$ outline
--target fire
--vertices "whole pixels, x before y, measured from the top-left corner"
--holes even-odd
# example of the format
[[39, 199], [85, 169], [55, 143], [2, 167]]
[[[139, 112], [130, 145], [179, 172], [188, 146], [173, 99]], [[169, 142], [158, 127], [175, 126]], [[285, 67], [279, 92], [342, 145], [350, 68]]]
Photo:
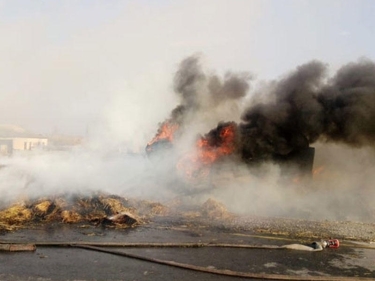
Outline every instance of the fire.
[[[235, 149], [235, 142], [237, 126], [233, 121], [229, 123], [223, 123], [218, 125], [218, 127], [196, 141], [194, 152], [188, 153], [179, 160], [177, 164], [177, 169], [183, 172], [186, 178], [191, 179], [205, 177], [209, 174], [211, 165], [221, 157], [232, 154]], [[168, 120], [163, 122], [154, 138], [146, 145], [146, 152], [149, 153], [158, 150], [157, 146], [168, 147], [173, 144], [176, 132], [179, 128], [178, 123]]]
[[201, 164], [209, 165], [216, 161], [220, 157], [231, 154], [234, 150], [235, 128], [234, 124], [230, 124], [222, 129], [219, 134], [219, 139], [218, 144], [211, 144], [209, 136], [202, 138], [197, 141], [198, 152], [197, 159]]
[[196, 143], [196, 151], [187, 155], [180, 160], [177, 165], [178, 169], [184, 172], [185, 176], [190, 179], [195, 177], [206, 176], [209, 174], [210, 168], [211, 165], [220, 158], [226, 155], [229, 155], [233, 153], [235, 149], [235, 143], [236, 127], [234, 123], [230, 123], [221, 128], [220, 126], [215, 130], [212, 131], [204, 137], [201, 137]]
[[178, 124], [174, 123], [170, 121], [165, 121], [160, 127], [157, 133], [153, 139], [147, 144], [146, 150], [147, 152], [151, 152], [152, 150], [152, 146], [157, 143], [163, 141], [165, 141], [171, 143], [173, 142], [175, 132], [177, 131], [179, 127]]

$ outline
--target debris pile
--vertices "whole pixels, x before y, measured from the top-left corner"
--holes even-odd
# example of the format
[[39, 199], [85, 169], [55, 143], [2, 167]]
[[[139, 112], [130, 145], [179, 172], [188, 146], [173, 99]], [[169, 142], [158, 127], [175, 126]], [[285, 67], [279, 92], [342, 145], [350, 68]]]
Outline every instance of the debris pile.
[[58, 196], [49, 199], [45, 198], [39, 198], [35, 200], [28, 200], [14, 204], [0, 210], [0, 230], [9, 231], [24, 227], [29, 227], [45, 223], [68, 223], [72, 224], [81, 223], [88, 223], [96, 225], [102, 225], [106, 227], [124, 228], [129, 227], [133, 227], [141, 223], [145, 220], [153, 216], [163, 214], [167, 212], [167, 208], [161, 204], [142, 200], [128, 199], [115, 195], [98, 194], [90, 196]]
[[204, 203], [203, 204], [200, 211], [201, 215], [209, 219], [225, 219], [230, 217], [231, 215], [227, 210], [224, 204], [221, 203], [210, 198]]

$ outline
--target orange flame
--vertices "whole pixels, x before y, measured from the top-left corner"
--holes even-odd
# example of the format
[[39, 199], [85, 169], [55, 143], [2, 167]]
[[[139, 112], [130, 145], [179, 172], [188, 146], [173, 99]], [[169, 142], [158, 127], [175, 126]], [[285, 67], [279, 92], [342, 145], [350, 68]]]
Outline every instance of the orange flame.
[[211, 164], [221, 157], [225, 155], [231, 154], [234, 150], [235, 128], [233, 124], [231, 124], [221, 130], [220, 135], [221, 145], [216, 147], [210, 145], [208, 138], [202, 138], [197, 141], [198, 152], [197, 159], [200, 163], [207, 165]]
[[234, 152], [235, 148], [235, 129], [236, 129], [234, 124], [231, 124], [223, 128], [222, 128], [219, 134], [219, 139], [218, 144], [215, 145], [210, 142], [209, 136], [203, 137], [199, 139], [196, 143], [196, 152], [187, 155], [180, 160], [177, 165], [178, 169], [183, 171], [187, 178], [190, 178], [202, 176], [206, 176], [209, 174], [210, 166], [213, 163], [223, 156], [228, 155]]
[[174, 138], [174, 135], [178, 128], [179, 128], [178, 124], [173, 123], [169, 121], [165, 121], [161, 126], [158, 131], [154, 138], [148, 143], [146, 148], [148, 152], [152, 150], [151, 146], [159, 141], [160, 141], [164, 140], [172, 143]]

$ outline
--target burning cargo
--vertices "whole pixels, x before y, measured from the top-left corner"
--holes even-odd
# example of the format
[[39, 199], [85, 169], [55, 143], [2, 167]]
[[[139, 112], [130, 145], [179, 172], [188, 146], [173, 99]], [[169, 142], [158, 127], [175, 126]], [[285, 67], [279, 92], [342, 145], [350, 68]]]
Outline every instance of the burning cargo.
[[[233, 157], [240, 163], [251, 165], [266, 162], [274, 162], [280, 164], [286, 172], [291, 171], [291, 166], [297, 167], [300, 172], [311, 175], [314, 157], [314, 148], [309, 146], [317, 141], [330, 142], [338, 142], [355, 147], [368, 145], [373, 146], [375, 138], [375, 120], [375, 65], [372, 61], [366, 60], [348, 64], [339, 69], [333, 77], [327, 80], [327, 66], [317, 60], [302, 65], [288, 75], [259, 89], [245, 100], [250, 86], [251, 75], [244, 73], [228, 73], [222, 78], [214, 74], [205, 74], [196, 55], [182, 61], [174, 79], [174, 90], [181, 100], [181, 104], [174, 109], [169, 119], [162, 123], [156, 135], [146, 147], [146, 152], [151, 155], [163, 148], [169, 149], [192, 133], [191, 128], [206, 121], [219, 120], [218, 124], [216, 128], [198, 138], [188, 154], [180, 156], [177, 165], [189, 178], [195, 174], [206, 174], [212, 164], [226, 157]], [[235, 122], [224, 122], [220, 120], [236, 120], [241, 119]]]
[[[229, 122], [225, 123], [221, 123], [214, 129], [205, 135], [198, 138], [192, 151], [179, 158], [176, 165], [178, 170], [182, 172], [187, 179], [201, 179], [209, 175], [215, 163], [226, 157], [232, 157], [240, 160], [250, 166], [258, 165], [265, 162], [272, 162], [280, 165], [284, 174], [291, 176], [311, 176], [312, 172], [315, 150], [311, 147], [303, 148], [291, 152], [285, 155], [279, 154], [270, 154], [258, 155], [248, 154], [243, 144], [245, 139], [242, 133], [242, 128], [238, 126], [235, 122]], [[172, 126], [165, 122], [160, 128], [157, 135], [153, 139], [146, 147], [146, 151], [151, 158], [154, 154], [170, 152], [173, 148], [174, 135], [178, 130], [178, 126]]]

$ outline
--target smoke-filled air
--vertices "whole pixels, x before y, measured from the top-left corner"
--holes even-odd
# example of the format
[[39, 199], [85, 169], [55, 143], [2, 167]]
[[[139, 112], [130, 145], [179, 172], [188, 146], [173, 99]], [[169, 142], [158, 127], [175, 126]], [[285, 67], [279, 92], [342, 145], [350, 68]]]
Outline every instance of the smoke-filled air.
[[255, 70], [248, 72], [229, 71], [221, 75], [205, 65], [201, 55], [193, 55], [184, 59], [177, 65], [169, 83], [175, 104], [170, 103], [170, 114], [163, 120], [154, 120], [154, 132], [144, 131], [149, 140], [145, 142], [138, 142], [138, 149], [129, 149], [127, 144], [132, 143], [131, 135], [115, 145], [103, 147], [98, 145], [99, 131], [80, 146], [59, 151], [43, 150], [27, 154], [19, 153], [2, 160], [0, 174], [1, 202], [5, 204], [28, 197], [49, 196], [55, 194], [82, 194], [101, 191], [126, 196], [156, 200], [164, 203], [177, 199], [187, 204], [199, 204], [210, 198], [221, 200], [233, 213], [262, 216], [283, 216], [312, 219], [369, 220], [375, 218], [375, 209], [371, 201], [375, 193], [372, 183], [375, 179], [375, 122], [375, 63], [367, 58], [347, 63], [331, 74], [329, 65], [314, 60], [298, 66], [277, 80], [258, 83]]
[[[251, 75], [244, 73], [229, 73], [222, 77], [209, 73], [204, 73], [198, 56], [192, 56], [182, 61], [174, 79], [174, 88], [182, 103], [172, 110], [170, 117], [161, 124], [155, 137], [148, 144], [146, 150], [151, 158], [160, 150], [168, 153], [174, 147], [178, 154], [177, 169], [196, 185], [204, 182], [211, 187], [207, 193], [199, 196], [206, 198], [214, 195], [227, 202], [234, 211], [273, 215], [280, 214], [290, 216], [315, 218], [368, 219], [374, 216], [371, 200], [373, 193], [371, 186], [375, 126], [372, 120], [375, 113], [375, 65], [371, 60], [363, 59], [342, 66], [333, 76], [328, 76], [328, 65], [318, 61], [312, 61], [299, 66], [278, 80], [265, 83], [251, 91]], [[304, 156], [299, 160], [298, 155], [308, 154], [315, 147], [315, 156]], [[210, 123], [211, 129], [202, 133], [203, 123]], [[192, 135], [196, 137], [193, 142], [187, 144], [186, 140], [194, 139]], [[188, 145], [193, 152], [184, 152]], [[213, 126], [211, 120], [219, 121]], [[202, 134], [197, 137], [197, 130]]]

